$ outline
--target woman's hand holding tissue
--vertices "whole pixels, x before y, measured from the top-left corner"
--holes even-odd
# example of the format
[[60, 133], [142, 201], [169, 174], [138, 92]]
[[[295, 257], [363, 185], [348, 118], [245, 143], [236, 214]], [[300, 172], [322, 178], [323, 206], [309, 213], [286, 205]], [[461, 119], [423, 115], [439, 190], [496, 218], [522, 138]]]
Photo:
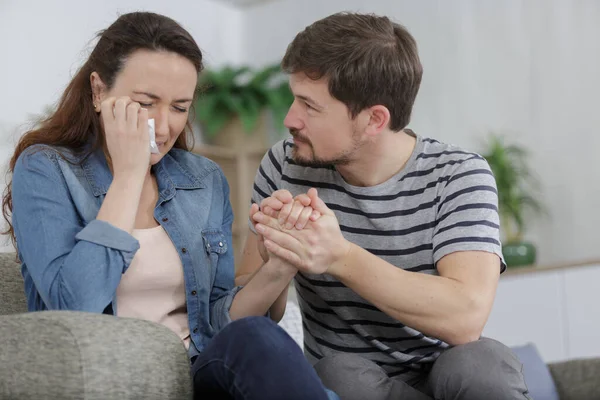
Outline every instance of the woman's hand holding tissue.
[[143, 179], [148, 170], [150, 161], [150, 143], [148, 127], [148, 111], [128, 97], [112, 97], [104, 100], [101, 105], [101, 114], [105, 135], [106, 142], [114, 175], [139, 176]]

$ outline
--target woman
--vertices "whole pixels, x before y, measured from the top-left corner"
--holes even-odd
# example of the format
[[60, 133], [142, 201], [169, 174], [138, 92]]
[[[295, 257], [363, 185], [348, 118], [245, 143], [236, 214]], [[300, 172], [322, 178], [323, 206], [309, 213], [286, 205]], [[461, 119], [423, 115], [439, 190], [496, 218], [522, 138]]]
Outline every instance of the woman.
[[[18, 248], [30, 310], [75, 310], [147, 319], [164, 324], [178, 334], [189, 351], [196, 392], [210, 398], [263, 399], [327, 399], [329, 395], [293, 340], [264, 316], [271, 304], [260, 292], [271, 280], [269, 274], [258, 274], [243, 288], [233, 288], [234, 264], [230, 247], [232, 218], [228, 185], [220, 169], [213, 162], [188, 152], [189, 111], [193, 103], [198, 74], [203, 68], [201, 51], [189, 33], [170, 18], [151, 13], [124, 14], [100, 35], [96, 47], [66, 89], [53, 115], [22, 137], [9, 164], [13, 177], [3, 201], [6, 219], [13, 213], [9, 232]], [[154, 119], [158, 153], [151, 153], [147, 120]]]

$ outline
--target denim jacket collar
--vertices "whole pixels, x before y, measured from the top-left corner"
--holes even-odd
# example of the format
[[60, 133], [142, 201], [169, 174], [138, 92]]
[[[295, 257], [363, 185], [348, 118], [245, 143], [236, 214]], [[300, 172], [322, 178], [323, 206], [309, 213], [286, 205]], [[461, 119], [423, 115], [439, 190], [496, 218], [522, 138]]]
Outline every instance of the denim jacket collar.
[[[180, 163], [168, 153], [152, 168], [157, 180], [160, 196], [166, 201], [175, 194], [175, 189], [197, 189], [206, 187], [202, 182], [202, 178], [212, 171], [199, 171], [193, 172]], [[102, 150], [98, 150], [90, 154], [82, 163], [82, 168], [95, 196], [105, 195], [112, 181], [113, 177], [108, 165], [106, 158]]]

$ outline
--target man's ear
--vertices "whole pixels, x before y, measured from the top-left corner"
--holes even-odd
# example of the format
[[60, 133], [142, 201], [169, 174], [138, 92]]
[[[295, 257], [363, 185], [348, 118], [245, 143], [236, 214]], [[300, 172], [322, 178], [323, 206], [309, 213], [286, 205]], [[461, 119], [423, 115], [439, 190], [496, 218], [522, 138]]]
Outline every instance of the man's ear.
[[100, 106], [106, 95], [106, 86], [100, 77], [98, 73], [94, 71], [90, 76], [90, 82], [92, 93], [92, 101], [95, 109], [98, 113], [100, 110]]
[[365, 128], [365, 133], [370, 136], [375, 136], [388, 127], [391, 117], [388, 108], [382, 105], [376, 105], [371, 107], [367, 110], [369, 119]]

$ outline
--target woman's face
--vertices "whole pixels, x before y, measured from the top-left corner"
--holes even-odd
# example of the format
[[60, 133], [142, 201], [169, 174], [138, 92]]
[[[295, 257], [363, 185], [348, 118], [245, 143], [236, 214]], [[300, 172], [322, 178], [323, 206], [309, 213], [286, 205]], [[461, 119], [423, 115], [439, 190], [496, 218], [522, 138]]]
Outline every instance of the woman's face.
[[[113, 87], [109, 90], [100, 90], [99, 101], [112, 97], [122, 97], [127, 96], [148, 110], [148, 119], [155, 119], [155, 132], [159, 153], [151, 155], [150, 165], [154, 165], [160, 161], [164, 155], [170, 151], [178, 137], [185, 129], [197, 82], [198, 74], [192, 62], [177, 53], [162, 51], [138, 50], [129, 56], [123, 68], [116, 77]], [[92, 86], [96, 86], [95, 80], [100, 81], [95, 72], [92, 76]]]

